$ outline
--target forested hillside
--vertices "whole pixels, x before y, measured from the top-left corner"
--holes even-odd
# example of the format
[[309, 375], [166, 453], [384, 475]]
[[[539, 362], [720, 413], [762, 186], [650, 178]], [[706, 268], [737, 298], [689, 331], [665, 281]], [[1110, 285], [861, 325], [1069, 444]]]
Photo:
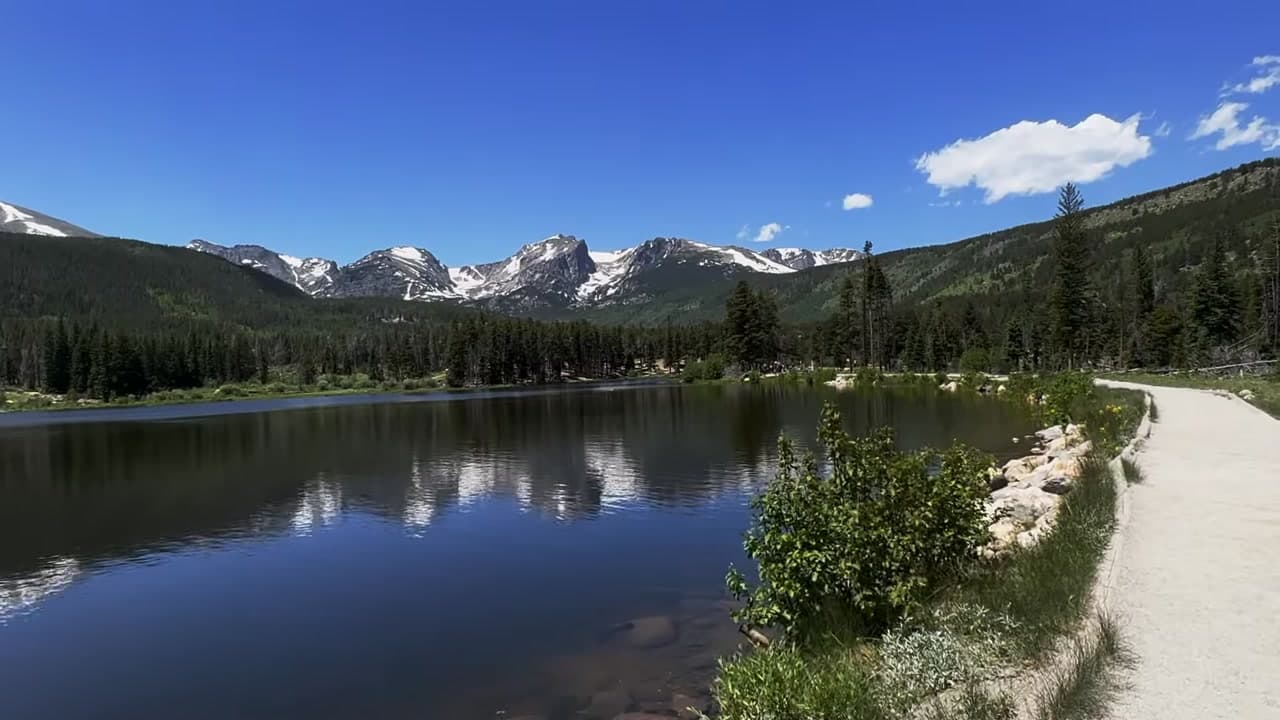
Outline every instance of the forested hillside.
[[736, 272], [710, 282], [696, 263], [668, 263], [632, 276], [646, 300], [518, 320], [452, 302], [415, 302], [385, 298], [314, 299], [270, 275], [192, 250], [118, 239], [49, 237], [0, 233], [0, 384], [107, 398], [232, 382], [287, 382], [311, 388], [321, 376], [362, 376], [371, 383], [423, 379], [445, 372], [452, 385], [558, 382], [573, 377], [616, 377], [642, 370], [699, 363], [699, 373], [728, 364], [742, 370], [802, 365], [865, 365], [908, 370], [1000, 370], [1076, 366], [1189, 365], [1227, 357], [1271, 355], [1280, 343], [1280, 161], [1267, 160], [1090, 211], [1072, 188], [1061, 197], [1056, 219], [940, 246], [903, 250], [787, 274]]
[[[1231, 261], [1244, 263], [1256, 254], [1259, 238], [1272, 219], [1280, 216], [1280, 159], [1265, 159], [1186, 183], [1085, 210], [1085, 226], [1089, 236], [1094, 279], [1100, 288], [1116, 288], [1126, 259], [1140, 243], [1152, 259], [1158, 293], [1174, 297], [1186, 291], [1188, 270], [1197, 266], [1213, 239], [1220, 238]], [[980, 309], [1002, 314], [1001, 305], [1045, 298], [1053, 271], [1048, 260], [1052, 239], [1052, 201], [1045, 200], [1045, 220], [947, 244], [898, 250], [878, 256], [893, 286], [896, 306], [977, 301]], [[816, 267], [793, 275], [763, 276], [740, 274], [732, 279], [690, 287], [676, 279], [656, 278], [652, 302], [582, 309], [577, 316], [604, 321], [651, 323], [671, 318], [680, 321], [719, 318], [737, 280], [744, 277], [773, 292], [784, 322], [811, 322], [825, 318], [835, 311], [842, 277], [858, 264]]]

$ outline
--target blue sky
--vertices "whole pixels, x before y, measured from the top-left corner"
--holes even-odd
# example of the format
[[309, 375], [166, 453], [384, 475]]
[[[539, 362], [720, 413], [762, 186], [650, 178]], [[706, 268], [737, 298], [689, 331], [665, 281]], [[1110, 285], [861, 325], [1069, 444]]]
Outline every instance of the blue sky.
[[[450, 265], [499, 259], [524, 243], [558, 232], [578, 235], [598, 249], [622, 247], [659, 235], [752, 246], [859, 247], [869, 239], [881, 250], [949, 241], [1048, 216], [1054, 199], [1042, 190], [1068, 179], [1080, 180], [1088, 203], [1100, 204], [1278, 153], [1280, 122], [1280, 3], [1001, 3], [527, 2], [80, 2], [7, 0], [0, 53], [0, 197], [105, 233], [173, 244], [197, 237], [350, 261], [372, 249], [404, 244], [426, 247]], [[845, 210], [844, 198], [869, 195], [871, 206]]]

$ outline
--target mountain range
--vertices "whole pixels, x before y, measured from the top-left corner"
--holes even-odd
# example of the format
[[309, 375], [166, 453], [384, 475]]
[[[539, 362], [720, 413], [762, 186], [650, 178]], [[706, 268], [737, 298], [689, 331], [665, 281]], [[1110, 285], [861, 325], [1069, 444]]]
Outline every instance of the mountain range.
[[[850, 250], [750, 249], [659, 237], [619, 251], [595, 251], [579, 238], [560, 234], [527, 245], [500, 261], [449, 268], [425, 248], [398, 246], [372, 252], [345, 267], [325, 258], [298, 258], [255, 246], [225, 246], [194, 240], [189, 249], [93, 236], [79, 227], [11, 203], [0, 203], [0, 316], [33, 317], [64, 315], [126, 323], [200, 317], [252, 325], [264, 322], [364, 323], [419, 315], [464, 312], [468, 306], [541, 319], [580, 319], [621, 324], [688, 323], [721, 318], [736, 281], [742, 278], [773, 295], [784, 322], [809, 322], [829, 317], [837, 307], [840, 285], [860, 253]], [[1136, 246], [1143, 246], [1153, 266], [1158, 298], [1178, 303], [1185, 295], [1195, 268], [1214, 241], [1223, 246], [1234, 267], [1251, 267], [1280, 217], [1280, 158], [1253, 162], [1190, 181], [1085, 210], [1084, 223], [1091, 237], [1092, 275], [1097, 288], [1111, 294], [1126, 286], [1128, 259]], [[1042, 305], [1053, 282], [1052, 221], [1045, 220], [943, 244], [894, 250], [877, 256], [892, 286], [895, 307], [970, 303], [980, 316], [1000, 316], [1010, 308]], [[1053, 202], [1045, 199], [1045, 216], [1051, 215]]]
[[615, 251], [594, 251], [585, 241], [570, 235], [559, 234], [522, 246], [513, 256], [494, 262], [449, 268], [425, 247], [400, 246], [377, 250], [344, 267], [321, 257], [298, 258], [255, 245], [223, 246], [203, 240], [192, 241], [186, 247], [267, 273], [317, 298], [390, 297], [418, 301], [450, 300], [514, 311], [553, 308], [589, 307], [638, 300], [654, 280], [653, 274], [679, 267], [694, 268], [709, 278], [729, 277], [741, 272], [788, 274], [814, 267], [856, 261], [863, 253], [840, 248], [821, 251], [793, 248], [772, 248], [763, 252], [735, 246], [718, 246], [680, 238], [654, 238], [633, 247]]

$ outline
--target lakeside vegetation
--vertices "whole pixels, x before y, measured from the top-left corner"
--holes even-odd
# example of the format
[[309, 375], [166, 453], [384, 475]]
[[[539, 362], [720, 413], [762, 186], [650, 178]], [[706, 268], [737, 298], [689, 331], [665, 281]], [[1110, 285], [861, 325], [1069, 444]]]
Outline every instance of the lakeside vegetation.
[[[960, 446], [943, 453], [902, 453], [894, 450], [890, 434], [851, 439], [833, 409], [825, 410], [820, 429], [824, 463], [809, 455], [797, 455], [783, 438], [778, 475], [754, 502], [755, 521], [746, 541], [747, 554], [760, 566], [755, 586], [735, 570], [726, 579], [731, 592], [746, 602], [734, 619], [768, 633], [769, 645], [723, 661], [714, 692], [725, 720], [760, 720], [791, 717], [893, 718], [924, 710], [926, 717], [1012, 717], [1015, 701], [987, 683], [1012, 669], [1044, 665], [1051, 650], [1087, 618], [1089, 593], [1114, 527], [1116, 488], [1107, 459], [1128, 441], [1140, 420], [1145, 399], [1142, 393], [1095, 387], [1087, 375], [1018, 377], [1019, 394], [1005, 393], [1006, 402], [1027, 402], [1044, 420], [1082, 423], [1093, 446], [1052, 530], [1041, 542], [994, 560], [981, 560], [977, 550], [988, 534], [981, 506], [987, 495], [989, 459]], [[1103, 689], [1100, 666], [1115, 644], [1088, 646], [1078, 673], [1061, 676], [1063, 697], [1043, 699], [1064, 707], [1098, 695], [1082, 682]]]

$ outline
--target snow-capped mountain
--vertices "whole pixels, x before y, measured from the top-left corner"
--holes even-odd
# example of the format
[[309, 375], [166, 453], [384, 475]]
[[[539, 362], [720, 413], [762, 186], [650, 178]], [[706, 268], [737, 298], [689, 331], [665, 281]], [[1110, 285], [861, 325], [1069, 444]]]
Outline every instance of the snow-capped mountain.
[[367, 297], [390, 296], [410, 300], [453, 299], [458, 297], [447, 268], [428, 251], [418, 247], [401, 246], [370, 253], [353, 263], [339, 269], [334, 284], [318, 295], [330, 297]]
[[214, 254], [233, 262], [266, 272], [316, 297], [396, 297], [408, 300], [453, 300], [483, 304], [505, 309], [526, 309], [551, 306], [596, 305], [643, 300], [649, 288], [678, 282], [695, 282], [730, 276], [745, 271], [774, 274], [791, 273], [811, 267], [855, 260], [862, 254], [845, 248], [822, 251], [781, 249], [758, 252], [737, 246], [717, 246], [686, 239], [658, 237], [631, 248], [615, 251], [592, 251], [585, 241], [570, 235], [556, 235], [522, 246], [513, 256], [496, 262], [456, 267], [445, 266], [427, 249], [404, 246], [375, 251], [344, 267], [323, 258], [298, 259], [249, 244], [226, 247], [200, 240], [188, 244], [189, 249]]
[[762, 253], [765, 257], [784, 265], [794, 270], [800, 270], [825, 265], [855, 261], [863, 257], [863, 253], [859, 251], [845, 248], [839, 248], [817, 251], [799, 248], [771, 248]]
[[10, 203], [0, 202], [0, 232], [63, 237], [98, 237], [98, 235], [89, 231], [56, 218]]
[[233, 263], [257, 269], [295, 286], [312, 296], [323, 296], [336, 280], [339, 268], [335, 262], [321, 258], [301, 258], [280, 254], [258, 245], [245, 245], [223, 246], [197, 239], [186, 245], [190, 249], [219, 256]]

